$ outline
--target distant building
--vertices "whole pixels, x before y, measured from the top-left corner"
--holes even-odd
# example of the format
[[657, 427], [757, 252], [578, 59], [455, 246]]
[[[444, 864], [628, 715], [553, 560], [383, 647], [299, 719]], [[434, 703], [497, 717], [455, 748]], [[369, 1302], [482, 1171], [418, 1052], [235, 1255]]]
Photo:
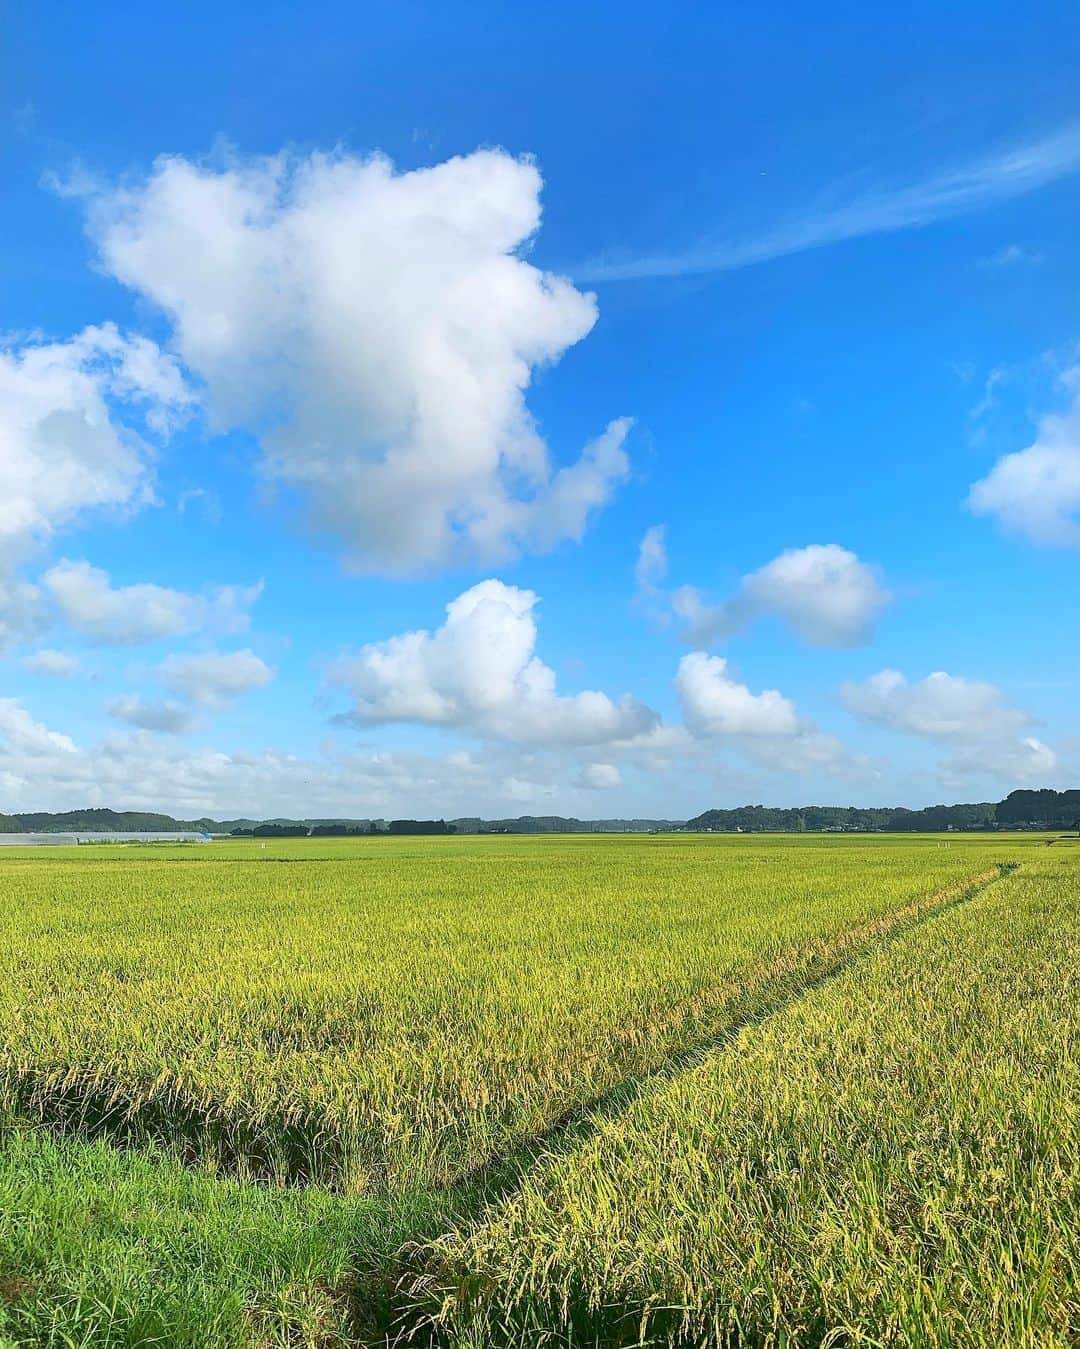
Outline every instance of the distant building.
[[126, 842], [187, 842], [208, 843], [212, 840], [208, 833], [189, 831], [163, 832], [145, 831], [122, 832], [81, 831], [66, 833], [0, 833], [0, 846], [19, 846], [68, 845]]
[[75, 834], [63, 833], [0, 833], [0, 846], [72, 845], [78, 845], [79, 839]]

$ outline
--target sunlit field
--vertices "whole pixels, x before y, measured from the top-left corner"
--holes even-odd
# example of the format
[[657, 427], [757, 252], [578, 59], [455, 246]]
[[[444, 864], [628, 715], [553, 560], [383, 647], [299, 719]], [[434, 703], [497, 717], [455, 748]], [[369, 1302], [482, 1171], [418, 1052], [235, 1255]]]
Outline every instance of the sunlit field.
[[1074, 1344], [1080, 1332], [1078, 1302], [1080, 845], [1046, 835], [949, 836], [613, 836], [318, 840], [12, 850], [0, 856], [0, 1344], [379, 1345], [398, 1333], [444, 1344]]

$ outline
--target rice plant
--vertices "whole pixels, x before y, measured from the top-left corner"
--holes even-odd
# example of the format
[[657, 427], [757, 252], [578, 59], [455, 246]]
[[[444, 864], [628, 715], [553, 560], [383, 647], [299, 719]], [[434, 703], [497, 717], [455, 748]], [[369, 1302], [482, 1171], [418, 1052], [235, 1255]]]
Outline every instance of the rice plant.
[[810, 1346], [899, 1344], [1057, 1349], [1080, 1342], [1079, 976], [1080, 847], [1003, 835], [959, 838], [522, 838], [239, 842], [206, 849], [107, 847], [2, 858], [0, 875], [0, 1345], [281, 1349], [387, 1345]]
[[1070, 1346], [1080, 1340], [1080, 853], [1059, 851], [1033, 861], [968, 904], [937, 916], [803, 997], [617, 1114], [596, 1117], [588, 1140], [540, 1159], [515, 1192], [468, 1228], [431, 1245], [412, 1291], [443, 1342], [457, 1344], [770, 1345]]
[[684, 838], [577, 841], [477, 840], [391, 844], [378, 840], [271, 862], [249, 845], [231, 861], [188, 855], [7, 862], [2, 874], [16, 902], [0, 909], [0, 1084], [22, 1114], [74, 1135], [155, 1144], [234, 1173], [364, 1192], [448, 1183], [503, 1155], [586, 1101], [728, 1027], [753, 1005], [826, 969], [866, 926], [991, 872], [1003, 849], [996, 839], [945, 851], [925, 842], [839, 847]]

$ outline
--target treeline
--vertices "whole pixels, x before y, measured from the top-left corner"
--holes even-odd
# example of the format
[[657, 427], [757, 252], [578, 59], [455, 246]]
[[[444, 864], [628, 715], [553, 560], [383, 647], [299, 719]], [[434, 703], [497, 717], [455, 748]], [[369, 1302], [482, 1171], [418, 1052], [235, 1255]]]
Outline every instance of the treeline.
[[461, 833], [501, 833], [524, 834], [549, 833], [571, 834], [576, 833], [601, 833], [656, 832], [673, 830], [682, 827], [682, 822], [677, 820], [640, 818], [620, 819], [581, 820], [575, 817], [545, 816], [523, 816], [511, 818], [487, 820], [476, 817], [464, 817], [453, 822]]
[[238, 827], [231, 831], [233, 837], [276, 838], [307, 837], [354, 837], [424, 835], [447, 835], [457, 833], [454, 824], [441, 820], [419, 820], [401, 819], [388, 821], [384, 826], [378, 821], [363, 822], [355, 825], [344, 823], [337, 824], [269, 823], [248, 827]]
[[749, 832], [929, 832], [1035, 828], [1050, 829], [1080, 827], [1080, 790], [1040, 790], [1016, 790], [999, 802], [968, 803], [930, 806], [922, 809], [813, 806], [786, 809], [757, 805], [707, 811], [683, 825], [686, 831]]
[[390, 820], [299, 821], [277, 820], [260, 824], [243, 820], [227, 831], [235, 836], [254, 837], [296, 837], [300, 836], [337, 837], [412, 834], [478, 834], [597, 833], [656, 832], [681, 828], [682, 820], [620, 819], [583, 820], [572, 817], [548, 816], [522, 816], [510, 818], [486, 820], [480, 817], [460, 817], [448, 821]]
[[1040, 829], [1080, 829], [1080, 790], [1019, 789], [999, 801], [930, 806], [923, 809], [820, 806], [781, 808], [756, 805], [710, 810], [688, 821], [644, 818], [589, 820], [557, 816], [532, 816], [487, 820], [477, 817], [460, 817], [452, 820], [284, 819], [179, 820], [161, 813], [92, 808], [63, 812], [30, 812], [0, 816], [0, 833], [134, 832], [201, 832], [263, 838], [380, 836], [503, 833], [507, 834], [699, 831], [738, 832], [937, 832], [949, 830]]
[[1080, 789], [1072, 789], [1059, 792], [1050, 789], [1016, 790], [998, 804], [996, 818], [998, 823], [1004, 825], [1024, 825], [1033, 826], [1043, 824], [1049, 827], [1063, 827], [1070, 828], [1080, 823]]

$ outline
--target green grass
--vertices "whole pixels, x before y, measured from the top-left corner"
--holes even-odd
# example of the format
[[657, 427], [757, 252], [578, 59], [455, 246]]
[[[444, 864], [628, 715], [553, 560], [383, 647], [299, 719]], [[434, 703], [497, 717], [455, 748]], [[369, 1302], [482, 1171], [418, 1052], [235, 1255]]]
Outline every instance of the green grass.
[[452, 1344], [561, 1344], [1062, 1346], [1080, 1343], [1080, 856], [1047, 853], [972, 900], [924, 923], [717, 1050], [696, 1068], [642, 1096], [624, 1111], [595, 1117], [587, 1139], [538, 1161], [514, 1193], [469, 1227], [432, 1245], [417, 1295]]
[[386, 1263], [399, 1243], [423, 1228], [421, 1198], [390, 1208], [371, 1199], [348, 1199], [314, 1190], [280, 1190], [217, 1179], [164, 1158], [121, 1152], [105, 1145], [55, 1141], [40, 1133], [11, 1128], [0, 1140], [0, 1344], [67, 1346], [160, 1344], [195, 1349], [222, 1349], [245, 1345], [328, 1345], [343, 1342], [359, 1311], [356, 1269]]
[[684, 837], [240, 841], [200, 848], [98, 847], [0, 858], [0, 1347], [168, 1345], [232, 1349], [377, 1345], [404, 1327], [419, 1345], [594, 1344], [662, 1343], [803, 1346], [865, 1344], [1066, 1346], [1077, 1341], [1077, 978], [1080, 848], [1025, 837]]

